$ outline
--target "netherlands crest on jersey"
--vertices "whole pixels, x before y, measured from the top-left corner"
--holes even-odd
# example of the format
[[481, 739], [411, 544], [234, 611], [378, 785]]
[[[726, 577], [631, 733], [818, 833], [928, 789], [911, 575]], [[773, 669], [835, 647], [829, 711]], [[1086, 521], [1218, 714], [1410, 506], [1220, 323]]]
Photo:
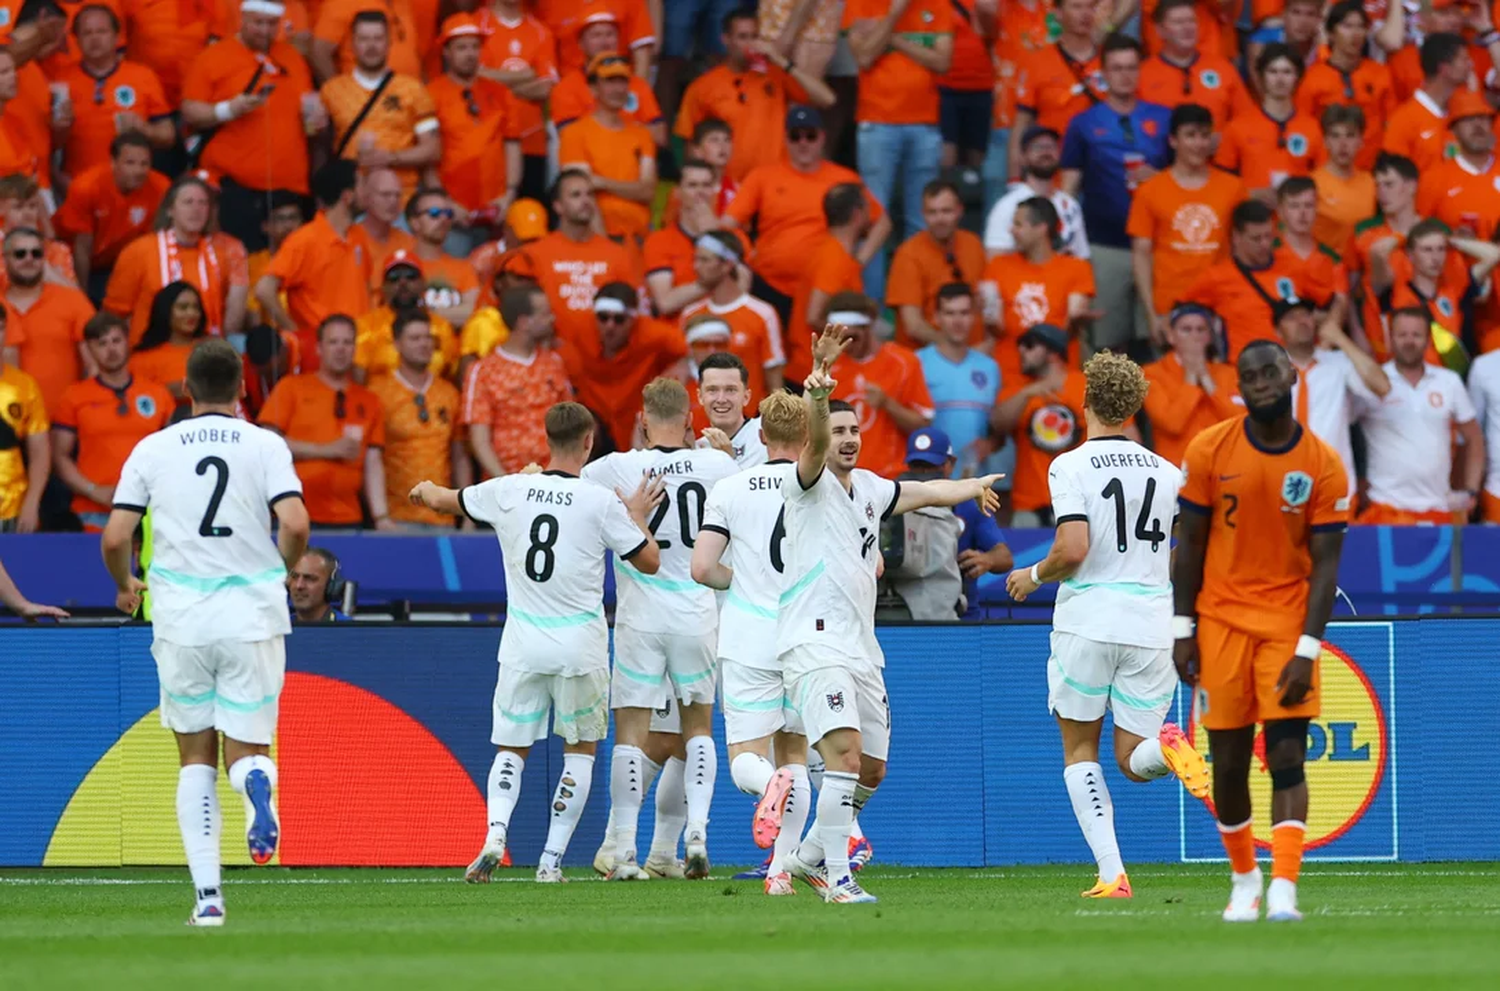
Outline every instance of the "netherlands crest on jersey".
[[1275, 289], [1279, 299], [1289, 302], [1297, 302], [1297, 297], [1293, 281], [1287, 277], [1281, 277], [1276, 280]]
[[632, 90], [627, 96], [624, 107], [625, 112], [634, 113], [638, 111], [640, 106], [640, 102], [635, 92]]
[[135, 408], [138, 414], [144, 418], [151, 418], [156, 414], [157, 408], [154, 399], [149, 395], [138, 395], [135, 400]]
[[129, 209], [128, 214], [129, 223], [133, 226], [137, 226], [143, 223], [146, 218], [146, 208], [138, 206], [134, 206]]
[[117, 105], [123, 108], [128, 108], [133, 107], [136, 103], [136, 93], [132, 87], [122, 85], [116, 88], [114, 92], [114, 100]]
[[1304, 506], [1308, 501], [1312, 491], [1313, 483], [1311, 477], [1307, 473], [1300, 471], [1291, 471], [1284, 476], [1281, 489], [1281, 496], [1286, 505], [1294, 508]]
[[1287, 149], [1292, 155], [1300, 157], [1305, 156], [1308, 152], [1309, 146], [1307, 138], [1303, 135], [1299, 133], [1293, 133], [1287, 137]]
[[1221, 84], [1221, 79], [1218, 73], [1214, 70], [1209, 69], [1203, 71], [1200, 75], [1200, 81], [1204, 88], [1210, 90], [1216, 90]]
[[1449, 298], [1445, 296], [1439, 296], [1436, 301], [1436, 308], [1441, 315], [1445, 317], [1452, 317], [1454, 310], [1453, 304]]

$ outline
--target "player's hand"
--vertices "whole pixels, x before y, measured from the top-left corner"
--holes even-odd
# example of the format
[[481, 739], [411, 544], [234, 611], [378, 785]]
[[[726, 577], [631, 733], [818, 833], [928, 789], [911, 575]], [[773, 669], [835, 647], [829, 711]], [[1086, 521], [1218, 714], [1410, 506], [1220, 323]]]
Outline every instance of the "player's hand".
[[978, 477], [975, 481], [979, 487], [976, 501], [982, 513], [987, 516], [992, 516], [999, 510], [1001, 503], [1000, 495], [995, 491], [994, 485], [1005, 476], [1002, 472]]
[[714, 427], [707, 427], [702, 434], [702, 438], [712, 448], [720, 451], [733, 457], [734, 453], [732, 441], [724, 430]]
[[1280, 704], [1284, 707], [1294, 707], [1303, 703], [1311, 692], [1314, 666], [1313, 660], [1294, 655], [1283, 668], [1276, 685], [1276, 690], [1280, 695]]
[[634, 492], [627, 496], [621, 489], [616, 488], [615, 492], [625, 505], [632, 518], [643, 528], [649, 528], [647, 521], [651, 512], [666, 496], [666, 485], [664, 476], [653, 478], [643, 473], [642, 479]]
[[1191, 687], [1197, 687], [1200, 668], [1200, 655], [1196, 636], [1175, 640], [1173, 648], [1173, 659], [1181, 682]]
[[147, 590], [147, 584], [136, 577], [132, 575], [128, 580], [126, 588], [117, 591], [115, 603], [117, 609], [124, 614], [132, 616], [139, 610], [143, 593]]
[[1007, 592], [1014, 601], [1022, 602], [1039, 587], [1031, 578], [1030, 568], [1017, 568], [1007, 576], [1006, 585]]
[[32, 620], [45, 617], [62, 620], [70, 618], [70, 613], [58, 607], [34, 603], [24, 599], [14, 611], [25, 620]]
[[431, 488], [436, 488], [435, 484], [429, 480], [423, 480], [415, 485], [410, 491], [408, 497], [410, 502], [414, 505], [423, 507], [427, 507], [426, 494]]
[[828, 372], [841, 354], [845, 351], [853, 339], [847, 327], [830, 323], [825, 326], [821, 334], [812, 336], [812, 349], [814, 361], [814, 371]]
[[530, 462], [518, 473], [525, 475], [529, 475], [541, 473], [544, 469], [541, 465], [535, 462]]
[[815, 400], [826, 400], [837, 386], [837, 382], [826, 373], [815, 368], [804, 381], [804, 391]]

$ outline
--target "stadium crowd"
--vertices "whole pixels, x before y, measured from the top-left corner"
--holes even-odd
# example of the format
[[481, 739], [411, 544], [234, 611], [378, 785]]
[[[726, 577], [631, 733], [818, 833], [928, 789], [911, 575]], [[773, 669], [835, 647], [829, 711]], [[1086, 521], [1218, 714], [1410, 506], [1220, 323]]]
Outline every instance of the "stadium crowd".
[[1295, 418], [1338, 450], [1360, 494], [1359, 523], [1499, 521], [1500, 417], [1500, 165], [1495, 158], [1500, 32], [1484, 3], [1282, 0], [763, 0], [758, 10], [716, 0], [200, 0], [0, 1], [0, 294], [0, 532], [102, 527], [126, 455], [182, 409], [186, 359], [201, 336], [225, 336], [244, 352], [244, 413], [288, 438], [316, 526], [445, 531], [460, 524], [404, 497], [424, 477], [457, 487], [545, 460], [544, 411], [573, 396], [598, 418], [598, 453], [638, 445], [642, 386], [663, 373], [689, 382], [697, 433], [712, 423], [693, 383], [709, 354], [728, 351], [743, 366], [744, 408], [811, 371], [811, 337], [832, 316], [856, 332], [832, 374], [860, 417], [863, 466], [892, 477], [906, 470], [910, 435], [935, 426], [952, 442], [954, 475], [1005, 471], [1010, 525], [1049, 525], [1048, 464], [1084, 435], [1082, 359], [1103, 347], [1143, 362], [1152, 387], [1134, 431], [1176, 463], [1195, 433], [1244, 410], [1232, 362], [1250, 340], [1280, 339], [1299, 368]]

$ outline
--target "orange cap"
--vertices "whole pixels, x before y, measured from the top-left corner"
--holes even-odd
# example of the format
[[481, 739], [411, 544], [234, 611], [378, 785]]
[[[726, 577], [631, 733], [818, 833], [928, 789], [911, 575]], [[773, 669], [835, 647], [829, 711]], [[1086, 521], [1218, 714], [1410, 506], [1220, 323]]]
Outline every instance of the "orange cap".
[[483, 37], [487, 34], [475, 16], [465, 13], [457, 13], [450, 16], [443, 21], [438, 39], [440, 46], [456, 38], [467, 37]]
[[589, 83], [599, 79], [616, 78], [630, 78], [633, 74], [630, 62], [626, 57], [617, 52], [603, 52], [596, 55], [589, 61], [586, 71], [586, 77]]
[[522, 197], [513, 203], [506, 214], [505, 221], [517, 238], [524, 242], [536, 240], [546, 235], [548, 231], [548, 218], [546, 210], [537, 200]]
[[1448, 107], [1448, 118], [1450, 122], [1465, 118], [1478, 116], [1491, 117], [1496, 116], [1496, 111], [1482, 94], [1466, 88], [1456, 91], [1450, 99]]
[[394, 269], [401, 267], [408, 267], [417, 271], [419, 275], [423, 274], [423, 267], [419, 258], [413, 253], [405, 249], [399, 249], [387, 257], [382, 268], [382, 275], [388, 275]]

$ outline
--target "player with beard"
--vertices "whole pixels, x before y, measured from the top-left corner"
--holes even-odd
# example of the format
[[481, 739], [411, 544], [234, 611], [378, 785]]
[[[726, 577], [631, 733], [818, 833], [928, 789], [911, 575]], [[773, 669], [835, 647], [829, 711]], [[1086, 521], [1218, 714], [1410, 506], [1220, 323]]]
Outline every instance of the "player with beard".
[[1179, 536], [1173, 570], [1175, 662], [1181, 680], [1194, 688], [1194, 716], [1209, 731], [1214, 809], [1233, 873], [1231, 896], [1223, 920], [1245, 923], [1259, 919], [1262, 888], [1252, 825], [1249, 774], [1256, 752], [1256, 723], [1264, 723], [1264, 761], [1270, 771], [1273, 867], [1266, 916], [1269, 921], [1298, 921], [1296, 887], [1302, 856], [1309, 797], [1304, 770], [1310, 720], [1320, 713], [1319, 671], [1323, 632], [1333, 606], [1340, 554], [1350, 506], [1346, 472], [1335, 450], [1303, 427], [1294, 416], [1292, 389], [1298, 375], [1286, 351], [1278, 343], [1256, 339], [1245, 346], [1237, 362], [1240, 390], [1250, 414], [1205, 428], [1189, 445], [1184, 460]]

